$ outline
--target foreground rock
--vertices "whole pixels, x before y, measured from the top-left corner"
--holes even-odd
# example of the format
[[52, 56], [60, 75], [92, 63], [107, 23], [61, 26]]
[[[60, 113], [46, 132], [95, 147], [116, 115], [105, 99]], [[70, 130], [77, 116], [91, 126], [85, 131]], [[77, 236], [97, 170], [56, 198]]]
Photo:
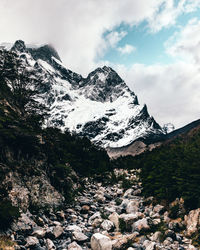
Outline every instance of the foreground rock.
[[[127, 178], [134, 179], [134, 185], [127, 190], [123, 190], [120, 182], [112, 186], [103, 187], [102, 183], [94, 183], [87, 181], [83, 192], [76, 198], [76, 202], [73, 207], [67, 207], [60, 211], [34, 215], [29, 212], [22, 214], [17, 223], [13, 224], [12, 229], [12, 237], [18, 245], [18, 249], [50, 250], [55, 249], [61, 250], [65, 249], [74, 250], [112, 250], [123, 249], [134, 250], [132, 249], [149, 250], [178, 250], [199, 249], [192, 245], [192, 238], [195, 234], [198, 243], [198, 231], [200, 223], [199, 219], [200, 215], [200, 209], [194, 210], [189, 213], [184, 220], [180, 217], [175, 219], [171, 219], [167, 210], [162, 206], [158, 204], [154, 206], [152, 197], [145, 199], [141, 195], [141, 184], [137, 179], [135, 172], [121, 171], [121, 175], [125, 173]], [[120, 174], [119, 170], [117, 174]]]
[[111, 250], [112, 248], [112, 243], [110, 239], [106, 236], [99, 233], [94, 234], [91, 238], [91, 249], [94, 250]]

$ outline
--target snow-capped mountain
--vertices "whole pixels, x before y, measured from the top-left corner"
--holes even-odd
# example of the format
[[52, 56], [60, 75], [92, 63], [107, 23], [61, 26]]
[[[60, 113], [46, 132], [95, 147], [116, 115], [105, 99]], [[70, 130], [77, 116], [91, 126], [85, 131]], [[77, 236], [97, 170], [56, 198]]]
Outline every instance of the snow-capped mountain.
[[78, 74], [66, 69], [56, 51], [50, 45], [45, 45], [40, 47], [34, 46], [25, 46], [24, 42], [19, 40], [12, 46], [7, 44], [0, 46], [2, 48], [13, 51], [18, 55], [24, 68], [31, 73], [29, 79], [38, 79], [40, 84], [28, 86], [33, 89], [37, 89], [37, 93], [34, 98], [39, 102], [48, 108], [49, 117], [45, 124], [48, 126], [55, 126], [63, 130], [68, 129], [82, 135], [86, 136], [95, 143], [104, 147], [121, 147], [129, 144], [139, 138], [144, 138], [156, 136], [163, 134], [163, 131], [153, 118], [149, 116], [146, 105], [143, 106], [139, 105], [137, 97], [128, 87], [125, 83], [112, 68], [105, 66], [97, 69], [92, 72], [85, 78]]

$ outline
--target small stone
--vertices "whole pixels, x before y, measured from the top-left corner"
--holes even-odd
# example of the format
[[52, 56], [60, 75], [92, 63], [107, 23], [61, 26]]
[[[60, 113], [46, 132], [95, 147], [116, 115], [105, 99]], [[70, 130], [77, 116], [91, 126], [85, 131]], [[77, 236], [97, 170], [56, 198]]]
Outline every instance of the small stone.
[[105, 198], [103, 194], [96, 194], [94, 197], [98, 203], [104, 203], [105, 202]]
[[81, 212], [82, 213], [84, 214], [89, 212], [90, 208], [91, 207], [87, 205], [84, 205], [83, 207], [82, 205]]
[[96, 218], [101, 219], [101, 215], [100, 212], [97, 212], [91, 216], [88, 221], [89, 224], [93, 224], [92, 223]]
[[114, 223], [109, 220], [104, 220], [101, 225], [101, 228], [107, 231], [111, 231], [114, 227]]
[[65, 213], [62, 211], [58, 211], [56, 214], [59, 219], [64, 220], [65, 220]]
[[97, 218], [93, 221], [92, 226], [95, 228], [99, 227], [103, 220], [101, 218]]

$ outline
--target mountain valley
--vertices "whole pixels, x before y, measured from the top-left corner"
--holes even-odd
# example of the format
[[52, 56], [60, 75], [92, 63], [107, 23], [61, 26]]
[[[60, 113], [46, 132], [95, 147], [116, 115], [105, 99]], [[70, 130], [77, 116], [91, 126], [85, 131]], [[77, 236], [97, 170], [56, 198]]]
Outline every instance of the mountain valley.
[[200, 249], [199, 233], [200, 227], [200, 203], [199, 196], [200, 170], [199, 166], [200, 156], [200, 120], [195, 121], [180, 129], [167, 133], [167, 127], [163, 128], [149, 115], [146, 105], [140, 106], [137, 97], [113, 69], [106, 66], [96, 69], [85, 78], [78, 74], [66, 69], [54, 48], [48, 45], [38, 46], [25, 45], [23, 41], [19, 40], [13, 45], [5, 44], [0, 47], [0, 194], [0, 249], [17, 249], [50, 250], [54, 249], [85, 250], [118, 250], [145, 250], [172, 249], [177, 250]]

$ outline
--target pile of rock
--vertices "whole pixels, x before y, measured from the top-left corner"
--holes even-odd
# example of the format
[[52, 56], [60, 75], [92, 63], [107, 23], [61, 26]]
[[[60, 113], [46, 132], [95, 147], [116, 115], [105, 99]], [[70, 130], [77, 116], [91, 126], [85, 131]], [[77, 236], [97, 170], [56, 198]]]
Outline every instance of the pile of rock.
[[193, 246], [190, 237], [197, 231], [200, 224], [199, 218], [200, 213], [200, 209], [192, 211], [184, 218], [170, 219], [168, 213], [162, 205], [153, 205], [152, 198], [145, 199], [141, 195], [141, 183], [138, 182], [136, 171], [129, 172], [131, 173], [126, 172], [126, 178], [135, 180], [135, 184], [127, 190], [123, 190], [120, 183], [110, 186], [105, 187], [100, 183], [92, 183], [88, 181], [82, 194], [77, 197], [76, 204], [72, 207], [53, 213], [33, 215], [28, 212], [26, 214], [22, 214], [17, 223], [13, 224], [12, 229], [12, 237], [18, 244], [18, 249], [50, 250], [55, 249], [83, 250], [86, 249], [100, 250], [123, 249], [131, 250], [136, 249], [141, 250], [145, 249], [150, 250], [156, 250], [160, 249], [164, 250], [173, 249], [179, 250], [198, 249]]

